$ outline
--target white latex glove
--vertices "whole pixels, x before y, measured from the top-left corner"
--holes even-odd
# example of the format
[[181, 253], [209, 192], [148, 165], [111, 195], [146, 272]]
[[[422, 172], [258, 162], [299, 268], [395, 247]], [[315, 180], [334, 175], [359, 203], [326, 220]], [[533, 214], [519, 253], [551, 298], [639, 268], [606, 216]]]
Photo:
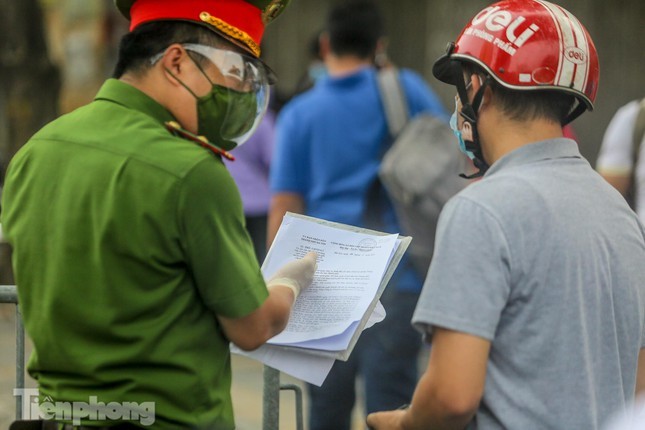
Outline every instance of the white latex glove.
[[294, 300], [298, 297], [301, 291], [311, 285], [317, 266], [317, 253], [312, 251], [307, 254], [301, 259], [290, 261], [277, 270], [277, 271], [267, 283], [268, 289], [274, 286], [281, 285], [290, 288], [294, 294]]

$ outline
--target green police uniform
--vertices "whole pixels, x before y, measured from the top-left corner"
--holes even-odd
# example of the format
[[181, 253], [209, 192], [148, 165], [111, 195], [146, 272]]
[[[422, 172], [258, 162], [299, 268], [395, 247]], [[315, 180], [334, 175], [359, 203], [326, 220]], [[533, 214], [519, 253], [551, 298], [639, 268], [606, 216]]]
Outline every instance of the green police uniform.
[[234, 429], [230, 392], [231, 376], [229, 345], [215, 316], [243, 317], [259, 307], [268, 294], [244, 226], [242, 206], [237, 188], [218, 156], [190, 141], [171, 135], [163, 125], [173, 117], [160, 105], [137, 89], [116, 80], [108, 80], [92, 103], [54, 121], [35, 135], [11, 161], [4, 188], [2, 222], [6, 237], [13, 247], [13, 261], [20, 303], [35, 350], [27, 368], [39, 383], [41, 397], [51, 401], [84, 402], [96, 395], [98, 402], [133, 402], [139, 405], [154, 401], [155, 429], [185, 428]]

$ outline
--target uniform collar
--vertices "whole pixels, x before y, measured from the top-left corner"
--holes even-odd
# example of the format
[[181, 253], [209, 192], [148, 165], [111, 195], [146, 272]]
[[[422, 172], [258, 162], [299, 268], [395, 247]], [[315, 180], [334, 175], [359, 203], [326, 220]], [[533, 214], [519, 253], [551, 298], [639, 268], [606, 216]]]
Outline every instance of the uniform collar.
[[161, 105], [143, 92], [126, 83], [116, 79], [108, 79], [103, 85], [96, 96], [94, 101], [103, 100], [110, 101], [141, 112], [153, 118], [161, 124], [174, 120], [173, 116]]
[[523, 165], [545, 160], [565, 158], [582, 158], [577, 143], [573, 140], [566, 138], [556, 138], [532, 143], [521, 147], [505, 155], [494, 163], [486, 172], [485, 177], [492, 175], [501, 170], [519, 165]]

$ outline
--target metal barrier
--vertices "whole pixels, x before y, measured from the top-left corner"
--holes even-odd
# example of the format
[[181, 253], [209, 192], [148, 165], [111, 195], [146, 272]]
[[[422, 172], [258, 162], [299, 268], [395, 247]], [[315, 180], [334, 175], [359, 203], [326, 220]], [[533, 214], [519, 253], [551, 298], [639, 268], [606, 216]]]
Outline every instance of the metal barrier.
[[297, 430], [303, 430], [303, 396], [301, 388], [299, 386], [292, 384], [287, 384], [279, 386], [281, 390], [289, 390], [294, 391], [296, 406], [295, 415], [296, 413], [296, 420]]
[[268, 366], [264, 366], [263, 379], [264, 379], [263, 396], [263, 430], [279, 430], [279, 416], [280, 390], [287, 390], [294, 391], [296, 406], [295, 415], [296, 413], [296, 422], [297, 430], [303, 430], [303, 397], [301, 388], [292, 384], [280, 385], [280, 372]]
[[[16, 287], [13, 285], [0, 285], [0, 303], [12, 303], [16, 305], [16, 389], [23, 389], [25, 384], [24, 377], [25, 355], [25, 337], [21, 313], [18, 304], [18, 300]], [[16, 419], [22, 419], [22, 405], [20, 396], [16, 396]]]
[[[280, 390], [287, 390], [294, 391], [296, 406], [296, 420], [297, 430], [303, 430], [303, 397], [302, 390], [298, 386], [290, 384], [280, 385], [280, 372], [268, 366], [264, 366], [263, 379], [264, 379], [263, 394], [263, 430], [279, 430], [279, 416]], [[23, 389], [25, 384], [24, 376], [25, 358], [25, 336], [21, 313], [18, 304], [17, 288], [13, 285], [0, 285], [0, 303], [11, 303], [16, 305], [16, 389]], [[16, 399], [16, 419], [22, 419], [22, 399], [18, 396]]]

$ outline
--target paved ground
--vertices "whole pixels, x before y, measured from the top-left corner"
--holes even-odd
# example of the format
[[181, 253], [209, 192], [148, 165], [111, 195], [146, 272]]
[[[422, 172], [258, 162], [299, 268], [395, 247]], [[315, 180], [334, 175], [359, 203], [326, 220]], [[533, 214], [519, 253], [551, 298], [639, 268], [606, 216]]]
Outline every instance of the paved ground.
[[[238, 356], [233, 356], [233, 387], [232, 392], [238, 430], [260, 430], [262, 426], [262, 388], [263, 384], [262, 365], [252, 360]], [[15, 414], [15, 401], [12, 394], [15, 383], [15, 318], [13, 305], [0, 304], [0, 430], [7, 429]], [[295, 402], [293, 392], [289, 391], [281, 393], [280, 406], [280, 429], [289, 430], [295, 430]], [[360, 411], [356, 411], [353, 430], [364, 430]], [[291, 383], [303, 386], [300, 382], [283, 374], [281, 378], [281, 383]], [[27, 377], [27, 387], [35, 387], [34, 381]], [[305, 423], [307, 401], [305, 395]], [[28, 343], [27, 350], [31, 350]]]

